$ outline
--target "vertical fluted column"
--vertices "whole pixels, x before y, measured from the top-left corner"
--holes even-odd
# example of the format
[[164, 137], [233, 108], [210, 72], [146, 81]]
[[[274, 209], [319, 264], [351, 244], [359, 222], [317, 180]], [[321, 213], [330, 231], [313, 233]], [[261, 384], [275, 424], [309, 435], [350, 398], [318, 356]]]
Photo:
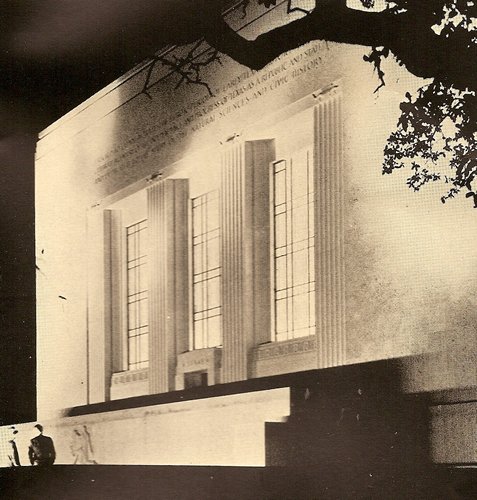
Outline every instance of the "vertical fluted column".
[[123, 289], [125, 280], [125, 272], [123, 260], [125, 257], [125, 252], [123, 246], [125, 244], [122, 223], [121, 210], [106, 210], [104, 215], [108, 217], [110, 230], [109, 243], [109, 262], [107, 265], [110, 271], [110, 278], [106, 284], [105, 289], [105, 293], [106, 299], [110, 306], [110, 317], [109, 322], [111, 341], [112, 372], [118, 372], [127, 368], [127, 351], [125, 325], [127, 320], [127, 311], [124, 303], [126, 291]]
[[173, 390], [177, 353], [187, 350], [189, 301], [188, 266], [188, 202], [189, 198], [188, 179], [173, 179], [159, 182], [148, 189], [148, 199], [147, 203], [149, 236], [149, 321], [149, 388], [151, 394]]
[[269, 166], [274, 157], [274, 148], [273, 141], [264, 140], [228, 145], [222, 153], [221, 182], [221, 219], [222, 235], [221, 242], [222, 276], [223, 343], [222, 366], [222, 382], [228, 382], [246, 379], [250, 374], [250, 352], [255, 345], [269, 336], [270, 328], [270, 265], [269, 177]]
[[319, 101], [315, 108], [314, 116], [315, 126], [315, 191], [316, 201], [315, 205], [316, 293], [316, 321], [318, 360], [318, 367], [336, 366], [345, 363], [345, 317], [344, 254], [343, 180], [343, 130], [342, 99], [339, 90], [335, 90], [318, 97]]
[[111, 356], [111, 256], [111, 212], [102, 210], [92, 210], [88, 215], [88, 286], [87, 309], [87, 362], [88, 380], [87, 385], [88, 403], [106, 402], [110, 398], [109, 391], [112, 371]]

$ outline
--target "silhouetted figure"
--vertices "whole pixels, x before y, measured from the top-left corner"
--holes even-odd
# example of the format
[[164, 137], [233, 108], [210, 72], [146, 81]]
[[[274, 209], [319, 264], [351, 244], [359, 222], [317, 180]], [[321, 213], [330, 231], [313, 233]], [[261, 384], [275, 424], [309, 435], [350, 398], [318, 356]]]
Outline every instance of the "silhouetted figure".
[[44, 466], [47, 465], [53, 465], [56, 457], [56, 454], [53, 441], [50, 437], [43, 435], [43, 427], [40, 423], [34, 426], [39, 430], [40, 434], [32, 439], [31, 440], [29, 448], [29, 458], [32, 465]]
[[93, 448], [90, 435], [86, 425], [84, 425], [82, 431], [79, 429], [74, 429], [72, 439], [70, 446], [71, 452], [74, 456], [74, 460], [73, 464], [98, 464], [94, 459], [93, 453]]
[[10, 466], [13, 467], [20, 466], [20, 460], [17, 446], [15, 441], [16, 437], [17, 432], [19, 431], [12, 427], [12, 437], [9, 441], [9, 443], [11, 447], [11, 451], [8, 455]]

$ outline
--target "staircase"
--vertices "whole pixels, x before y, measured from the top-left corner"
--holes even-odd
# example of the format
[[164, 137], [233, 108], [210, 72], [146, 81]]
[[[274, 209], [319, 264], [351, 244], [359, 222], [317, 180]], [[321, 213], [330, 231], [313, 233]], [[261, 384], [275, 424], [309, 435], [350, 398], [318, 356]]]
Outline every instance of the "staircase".
[[[285, 387], [290, 387], [291, 410], [287, 421], [265, 423], [266, 467], [106, 466], [55, 466], [47, 469], [27, 467], [0, 470], [0, 499], [41, 499], [45, 498], [118, 500], [123, 499], [177, 498], [184, 499], [251, 499], [293, 500], [302, 499], [427, 499], [477, 498], [477, 469], [474, 464], [431, 464], [429, 458], [430, 417], [428, 395], [414, 396], [401, 391], [401, 365], [399, 360], [390, 360], [282, 375], [228, 384], [194, 388], [187, 393], [190, 400]], [[129, 403], [131, 407], [181, 400], [187, 392], [180, 392], [133, 399]], [[101, 412], [127, 402], [114, 401], [92, 407]], [[81, 414], [89, 409], [77, 407], [74, 412]]]
[[266, 466], [314, 467], [318, 475], [333, 477], [339, 481], [339, 473], [343, 474], [342, 480], [353, 478], [360, 490], [407, 478], [425, 475], [429, 469], [429, 406], [425, 397], [403, 394], [400, 388], [400, 367], [396, 361], [347, 366], [316, 371], [307, 375], [302, 382], [291, 386], [291, 412], [286, 422], [266, 422]]

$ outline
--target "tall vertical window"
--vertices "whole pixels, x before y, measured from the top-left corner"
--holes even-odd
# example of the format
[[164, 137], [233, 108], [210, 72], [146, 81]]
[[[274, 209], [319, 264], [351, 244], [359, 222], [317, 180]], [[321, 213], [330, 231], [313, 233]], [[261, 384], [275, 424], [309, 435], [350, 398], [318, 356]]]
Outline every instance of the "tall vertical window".
[[273, 216], [274, 246], [273, 250], [274, 272], [274, 340], [279, 341], [315, 334], [315, 290], [314, 249], [315, 244], [314, 227], [314, 185], [312, 161], [309, 151], [303, 150], [296, 154], [291, 159], [278, 161], [272, 165], [273, 187]]
[[148, 367], [149, 352], [148, 345], [148, 290], [147, 267], [147, 221], [143, 220], [126, 228], [127, 248], [127, 317], [128, 369], [133, 370]]
[[218, 189], [192, 199], [192, 240], [193, 260], [192, 264], [193, 284], [193, 323], [191, 345], [192, 349], [220, 346], [222, 342], [222, 332], [221, 277], [220, 244], [219, 203]]

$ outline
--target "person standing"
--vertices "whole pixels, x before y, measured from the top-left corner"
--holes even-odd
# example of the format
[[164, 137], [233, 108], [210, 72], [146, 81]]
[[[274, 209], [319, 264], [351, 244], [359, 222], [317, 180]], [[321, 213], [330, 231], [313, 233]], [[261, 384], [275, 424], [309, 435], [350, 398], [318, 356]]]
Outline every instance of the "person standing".
[[10, 441], [9, 439], [9, 444], [11, 448], [11, 452], [8, 455], [9, 462], [11, 467], [21, 466], [20, 461], [18, 450], [16, 443], [16, 435], [18, 434], [18, 430], [13, 426], [10, 428], [12, 431], [12, 435]]
[[43, 435], [43, 427], [40, 423], [34, 426], [39, 430], [39, 435], [31, 439], [28, 453], [29, 453], [30, 464], [40, 466], [53, 465], [56, 457], [56, 454], [53, 441], [51, 437]]

